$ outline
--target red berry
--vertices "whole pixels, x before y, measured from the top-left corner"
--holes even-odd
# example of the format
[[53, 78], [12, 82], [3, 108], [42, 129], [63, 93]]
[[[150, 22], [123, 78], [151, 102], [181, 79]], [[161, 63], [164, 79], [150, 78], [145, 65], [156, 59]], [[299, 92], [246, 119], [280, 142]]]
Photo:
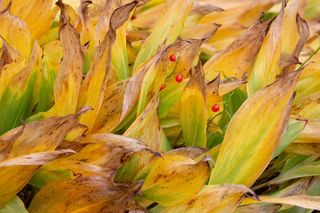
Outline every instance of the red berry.
[[177, 74], [175, 78], [176, 82], [178, 82], [179, 83], [183, 81], [183, 76], [180, 74], [178, 74], [178, 76]]
[[176, 59], [174, 55], [173, 54], [169, 56], [169, 60], [172, 62], [175, 62]]
[[218, 112], [220, 110], [220, 106], [218, 104], [214, 104], [212, 107], [212, 111], [214, 112]]
[[164, 84], [163, 83], [160, 87], [160, 91], [166, 88], [166, 85]]

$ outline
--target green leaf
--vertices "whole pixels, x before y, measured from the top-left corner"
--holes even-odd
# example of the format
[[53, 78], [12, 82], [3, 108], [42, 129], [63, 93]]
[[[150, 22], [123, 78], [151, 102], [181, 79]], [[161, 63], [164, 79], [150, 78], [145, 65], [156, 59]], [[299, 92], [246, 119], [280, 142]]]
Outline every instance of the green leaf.
[[282, 138], [280, 143], [273, 155], [273, 158], [277, 157], [280, 153], [296, 139], [297, 139], [305, 127], [306, 123], [305, 121], [294, 120], [290, 120], [288, 124], [288, 126], [283, 137]]
[[16, 196], [13, 198], [1, 207], [0, 208], [0, 213], [28, 213], [28, 212], [25, 207], [24, 204], [18, 196]]

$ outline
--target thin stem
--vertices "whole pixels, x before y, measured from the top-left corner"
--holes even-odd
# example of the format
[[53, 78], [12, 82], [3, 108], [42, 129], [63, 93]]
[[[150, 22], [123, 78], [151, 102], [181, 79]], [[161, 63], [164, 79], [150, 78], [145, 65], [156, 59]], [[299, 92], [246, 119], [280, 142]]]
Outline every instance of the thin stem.
[[305, 60], [300, 66], [301, 67], [303, 67], [313, 56], [319, 52], [320, 48], [320, 46]]

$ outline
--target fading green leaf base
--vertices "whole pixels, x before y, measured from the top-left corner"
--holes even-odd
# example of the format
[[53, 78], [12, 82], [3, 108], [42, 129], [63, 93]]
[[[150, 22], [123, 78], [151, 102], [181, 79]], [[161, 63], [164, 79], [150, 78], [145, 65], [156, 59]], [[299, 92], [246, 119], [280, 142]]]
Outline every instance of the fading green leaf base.
[[0, 208], [0, 213], [28, 213], [28, 212], [25, 207], [24, 204], [18, 196], [16, 196], [13, 198], [3, 206], [1, 207]]

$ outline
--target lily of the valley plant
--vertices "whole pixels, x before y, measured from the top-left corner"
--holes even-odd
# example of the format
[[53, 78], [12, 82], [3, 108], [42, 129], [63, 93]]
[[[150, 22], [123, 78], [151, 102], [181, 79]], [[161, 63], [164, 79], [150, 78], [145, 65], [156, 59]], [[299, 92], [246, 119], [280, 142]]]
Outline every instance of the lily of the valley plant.
[[320, 0], [149, 0], [84, 0], [80, 1], [28, 0], [0, 0], [0, 213], [80, 213], [119, 212], [190, 213], [223, 212], [250, 213], [255, 212], [308, 213], [320, 211], [320, 105], [320, 58], [318, 33], [320, 29]]

